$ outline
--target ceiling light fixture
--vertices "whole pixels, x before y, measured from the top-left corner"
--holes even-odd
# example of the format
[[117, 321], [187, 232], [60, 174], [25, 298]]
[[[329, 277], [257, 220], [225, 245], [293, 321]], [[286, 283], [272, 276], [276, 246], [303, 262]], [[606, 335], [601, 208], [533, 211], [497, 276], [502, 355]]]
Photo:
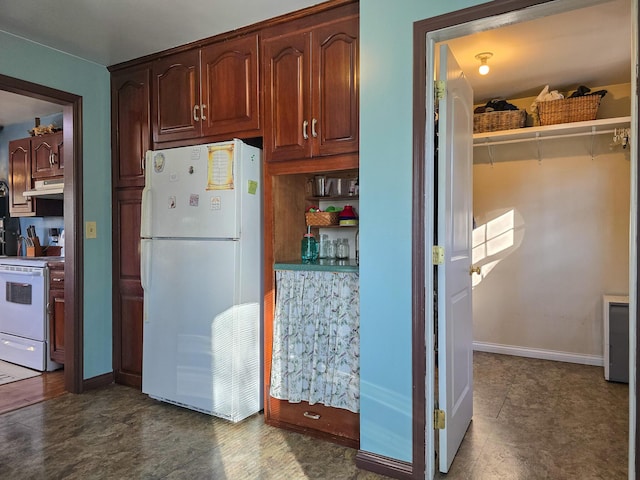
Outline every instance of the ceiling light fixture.
[[475, 54], [475, 58], [479, 60], [481, 63], [478, 70], [480, 74], [481, 75], [485, 75], [489, 72], [490, 68], [488, 64], [487, 65], [487, 60], [493, 56], [493, 53], [489, 52], [483, 52], [476, 55]]

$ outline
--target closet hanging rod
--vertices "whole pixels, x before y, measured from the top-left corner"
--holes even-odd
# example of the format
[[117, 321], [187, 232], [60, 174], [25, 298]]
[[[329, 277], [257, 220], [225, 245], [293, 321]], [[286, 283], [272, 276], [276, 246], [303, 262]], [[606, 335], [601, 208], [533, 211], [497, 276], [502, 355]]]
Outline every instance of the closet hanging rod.
[[524, 138], [520, 138], [508, 140], [485, 141], [483, 142], [479, 139], [475, 139], [479, 142], [473, 144], [474, 147], [481, 146], [499, 145], [517, 143], [551, 139], [567, 138], [572, 137], [589, 136], [605, 134], [613, 134], [615, 129], [610, 129], [606, 130], [589, 131], [567, 134], [561, 134], [542, 136], [543, 135]]

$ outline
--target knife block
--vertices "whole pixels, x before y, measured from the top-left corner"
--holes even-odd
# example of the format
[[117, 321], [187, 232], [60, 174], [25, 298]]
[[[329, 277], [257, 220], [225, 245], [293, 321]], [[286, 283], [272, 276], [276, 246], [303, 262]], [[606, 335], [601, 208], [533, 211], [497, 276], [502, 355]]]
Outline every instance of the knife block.
[[26, 249], [26, 256], [29, 257], [38, 257], [42, 256], [42, 248], [39, 241], [39, 239], [36, 235], [36, 237], [31, 237], [32, 240], [34, 244], [34, 246], [27, 246]]

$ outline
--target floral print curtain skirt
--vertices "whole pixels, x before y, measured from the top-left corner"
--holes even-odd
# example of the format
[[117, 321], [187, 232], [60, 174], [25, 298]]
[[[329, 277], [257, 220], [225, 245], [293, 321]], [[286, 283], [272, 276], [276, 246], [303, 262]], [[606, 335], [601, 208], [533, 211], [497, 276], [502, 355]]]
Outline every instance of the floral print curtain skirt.
[[359, 273], [278, 270], [276, 274], [276, 302], [274, 324], [270, 395], [275, 398], [295, 402], [306, 401], [310, 404], [320, 403], [327, 406], [347, 409], [357, 413], [359, 409]]

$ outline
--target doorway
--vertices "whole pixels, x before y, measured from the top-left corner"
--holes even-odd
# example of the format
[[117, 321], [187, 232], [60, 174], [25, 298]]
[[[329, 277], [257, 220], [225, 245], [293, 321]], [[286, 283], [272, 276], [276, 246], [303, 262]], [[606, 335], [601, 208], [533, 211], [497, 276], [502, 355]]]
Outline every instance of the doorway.
[[63, 113], [64, 135], [64, 153], [65, 172], [64, 177], [64, 218], [65, 242], [65, 288], [64, 292], [65, 316], [64, 338], [65, 342], [65, 358], [64, 379], [65, 389], [72, 393], [81, 393], [83, 389], [83, 321], [82, 307], [83, 303], [83, 250], [81, 234], [82, 208], [82, 97], [48, 87], [3, 75], [0, 75], [0, 90], [60, 105]]
[[[541, 3], [545, 15], [553, 15], [553, 8], [560, 7], [567, 10], [585, 5], [570, 1], [563, 2], [505, 1], [482, 5], [416, 23], [414, 31], [415, 45], [414, 106], [414, 258], [426, 259], [426, 245], [430, 245], [433, 232], [431, 213], [435, 187], [430, 177], [433, 164], [433, 152], [429, 150], [429, 138], [433, 129], [432, 118], [424, 118], [424, 111], [433, 112], [433, 104], [429, 104], [432, 85], [425, 85], [424, 78], [432, 78], [429, 65], [433, 65], [433, 54], [430, 50], [429, 40], [434, 41], [434, 33], [441, 33], [437, 40], [444, 40], [456, 36], [451, 31], [443, 33], [445, 29], [454, 29], [458, 26], [473, 24], [476, 29], [499, 27], [501, 19], [497, 16], [511, 11], [508, 24], [533, 18], [531, 9], [525, 9]], [[414, 418], [430, 419], [433, 411], [432, 383], [436, 360], [428, 353], [425, 359], [420, 359], [416, 352], [431, 351], [430, 341], [424, 346], [424, 339], [433, 338], [433, 324], [429, 312], [433, 311], [434, 301], [430, 294], [421, 300], [420, 295], [414, 295], [414, 380], [415, 392], [426, 392], [426, 398], [419, 404], [419, 394], [414, 397]], [[418, 426], [414, 423], [414, 471], [421, 471], [419, 467], [422, 453], [428, 478], [433, 477], [434, 467], [431, 450], [421, 450], [416, 443], [422, 440], [422, 445], [434, 445], [433, 432], [429, 425], [421, 438]], [[434, 284], [434, 273], [427, 267], [420, 271], [420, 262], [415, 262], [413, 275], [415, 292], [425, 292], [424, 288]], [[636, 244], [631, 244], [630, 251], [631, 318], [635, 320], [635, 282]], [[630, 405], [630, 452], [635, 452], [635, 401]], [[630, 334], [632, 340], [631, 363], [635, 365], [635, 343], [636, 321], [631, 321]], [[632, 214], [631, 231], [635, 231], [636, 204], [635, 191], [632, 186], [631, 210]], [[637, 184], [635, 167], [637, 152], [634, 146], [631, 155], [631, 172], [633, 185]], [[637, 105], [634, 99], [632, 107], [632, 132], [637, 132], [637, 122], [635, 116]], [[632, 378], [630, 388], [631, 398], [635, 400], [635, 385]], [[637, 49], [637, 32], [634, 31], [634, 42]], [[426, 374], [427, 384], [420, 383]], [[426, 57], [428, 66], [421, 65]], [[427, 199], [424, 203], [419, 200], [423, 198]], [[425, 407], [422, 412], [415, 410]], [[634, 1], [633, 9], [638, 9]], [[635, 99], [635, 91], [630, 98]]]

